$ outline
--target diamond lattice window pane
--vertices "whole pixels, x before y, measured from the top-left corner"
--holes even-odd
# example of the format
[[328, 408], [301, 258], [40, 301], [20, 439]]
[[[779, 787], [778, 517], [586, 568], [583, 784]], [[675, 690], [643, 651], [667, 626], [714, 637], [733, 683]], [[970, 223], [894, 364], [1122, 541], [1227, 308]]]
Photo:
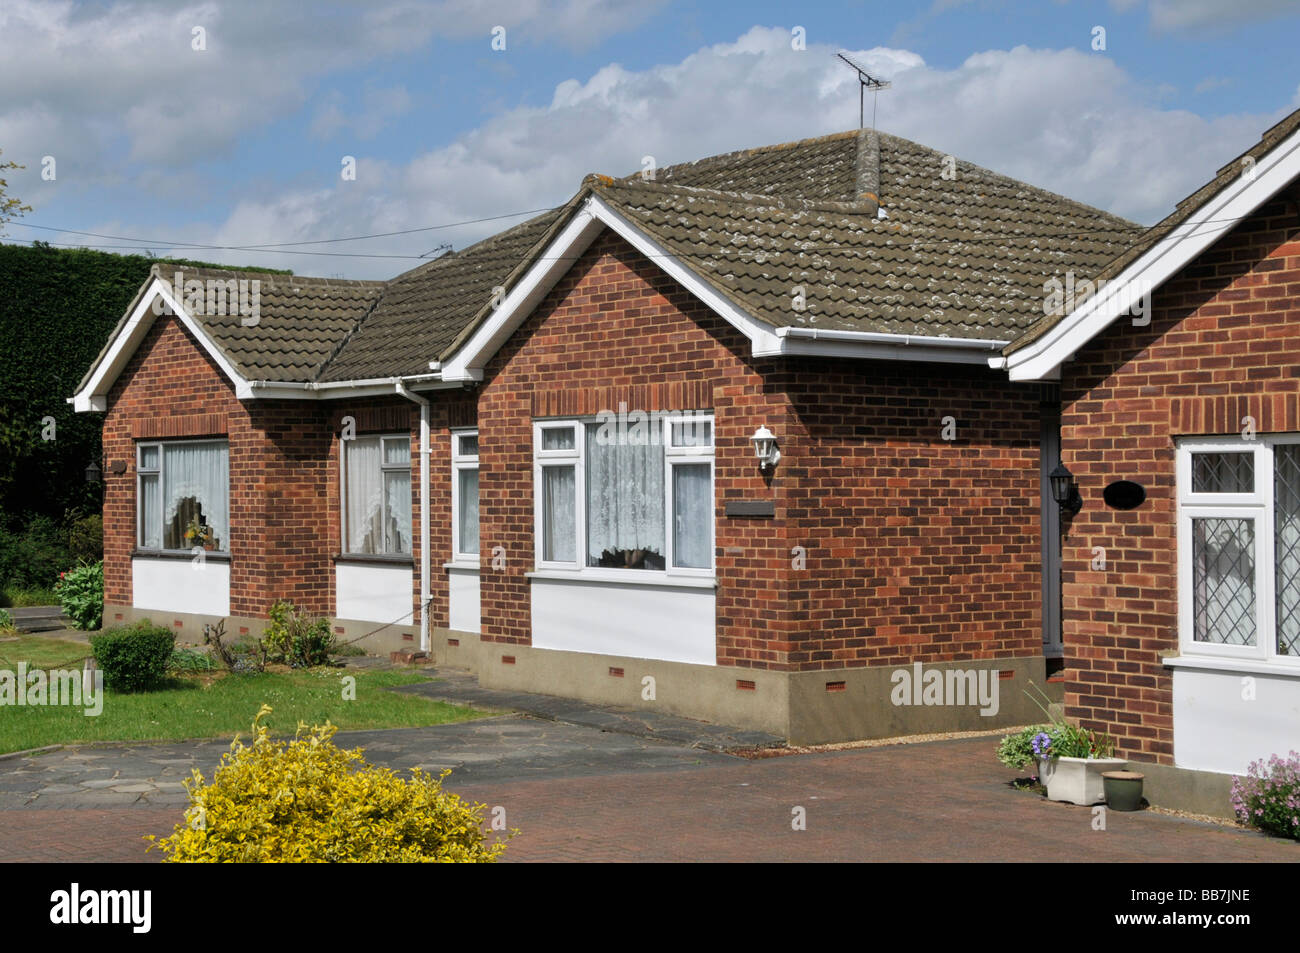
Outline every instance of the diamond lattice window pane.
[[1192, 491], [1198, 493], [1254, 493], [1254, 454], [1250, 452], [1199, 452], [1192, 454]]
[[1194, 639], [1199, 642], [1239, 646], [1256, 644], [1254, 520], [1242, 518], [1198, 518], [1192, 520], [1193, 538], [1193, 583]]
[[1275, 545], [1277, 652], [1282, 655], [1300, 656], [1300, 444], [1277, 445], [1274, 452], [1275, 470], [1275, 506], [1276, 522]]

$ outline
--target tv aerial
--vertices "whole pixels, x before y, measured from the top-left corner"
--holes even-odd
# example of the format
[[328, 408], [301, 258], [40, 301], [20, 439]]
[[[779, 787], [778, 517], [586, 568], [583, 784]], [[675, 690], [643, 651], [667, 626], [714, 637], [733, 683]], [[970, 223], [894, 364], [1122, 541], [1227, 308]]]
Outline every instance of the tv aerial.
[[871, 89], [873, 93], [873, 130], [875, 126], [876, 114], [876, 95], [882, 89], [889, 89], [892, 84], [874, 77], [870, 74], [860, 65], [852, 60], [841, 51], [836, 56], [857, 72], [860, 86], [860, 129], [864, 128], [864, 109], [865, 93], [867, 89]]

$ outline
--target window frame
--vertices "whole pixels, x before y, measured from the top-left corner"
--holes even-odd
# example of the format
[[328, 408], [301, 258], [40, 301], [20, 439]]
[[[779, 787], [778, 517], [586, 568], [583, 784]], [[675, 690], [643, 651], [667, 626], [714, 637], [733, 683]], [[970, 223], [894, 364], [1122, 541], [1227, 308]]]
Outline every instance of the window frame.
[[[470, 436], [477, 440], [479, 436], [477, 428], [451, 429], [451, 512], [452, 534], [452, 562], [456, 564], [472, 564], [477, 567], [481, 558], [482, 544], [480, 531], [479, 553], [466, 553], [461, 550], [460, 490], [460, 473], [464, 470], [479, 471], [479, 454], [464, 454], [460, 452], [460, 438]], [[481, 489], [479, 497], [481, 503]]]
[[[360, 433], [351, 438], [339, 438], [340, 454], [339, 458], [340, 514], [340, 558], [372, 559], [377, 558], [413, 558], [416, 523], [414, 516], [416, 495], [411, 492], [411, 545], [409, 549], [399, 552], [387, 552], [386, 537], [382, 544], [385, 551], [377, 553], [366, 553], [351, 551], [348, 546], [350, 536], [347, 511], [348, 496], [347, 463], [348, 444], [363, 439], [379, 439], [379, 477], [382, 484], [384, 473], [404, 470], [407, 474], [409, 485], [413, 468], [411, 463], [412, 447], [417, 446], [410, 432]], [[407, 442], [407, 452], [404, 464], [391, 464], [386, 462], [385, 441], [394, 439], [403, 440]], [[381, 492], [381, 523], [387, 536], [388, 506], [386, 493]]]
[[[136, 441], [135, 520], [135, 551], [142, 554], [153, 555], [192, 554], [195, 547], [168, 548], [164, 545], [165, 537], [165, 501], [163, 491], [165, 467], [165, 448], [169, 446], [190, 445], [218, 445], [224, 447], [226, 452], [226, 512], [228, 525], [233, 522], [230, 506], [230, 447], [228, 438], [203, 438], [170, 440], [146, 439]], [[142, 505], [143, 495], [143, 478], [153, 475], [157, 477], [157, 511], [154, 515], [159, 529], [159, 547], [149, 547], [145, 545], [144, 516]], [[231, 554], [230, 544], [231, 526], [227, 525], [225, 529], [225, 548], [203, 552], [211, 556], [227, 556]], [[144, 450], [151, 447], [158, 449], [158, 463], [156, 467], [146, 467], [143, 463]]]
[[[1247, 439], [1239, 435], [1180, 439], [1176, 446], [1176, 526], [1179, 648], [1182, 655], [1257, 663], [1270, 667], [1300, 669], [1300, 656], [1283, 655], [1278, 652], [1276, 562], [1277, 515], [1275, 505], [1275, 446], [1300, 444], [1300, 434], [1269, 434]], [[1202, 518], [1253, 519], [1254, 527], [1256, 645], [1226, 645], [1196, 641], [1194, 611], [1193, 520]], [[1254, 470], [1254, 493], [1196, 493], [1192, 489], [1192, 456], [1204, 452], [1218, 453], [1235, 452], [1252, 454]]]
[[[587, 505], [586, 454], [587, 424], [604, 423], [602, 418], [592, 416], [535, 419], [533, 423], [534, 477], [534, 519], [535, 567], [536, 571], [559, 572], [586, 579], [616, 582], [670, 582], [674, 580], [712, 580], [716, 578], [716, 420], [711, 412], [681, 412], [657, 413], [658, 437], [664, 452], [664, 497], [665, 569], [623, 569], [587, 566]], [[710, 468], [709, 567], [679, 567], [674, 565], [675, 506], [673, 472], [675, 465], [707, 464]], [[574, 467], [575, 514], [574, 521], [574, 561], [547, 560], [543, 558], [544, 548], [543, 471], [548, 468], [561, 468]], [[674, 423], [707, 422], [710, 428], [710, 441], [707, 447], [674, 447], [671, 443], [671, 428]], [[571, 426], [574, 433], [574, 448], [561, 450], [542, 450], [542, 430]]]

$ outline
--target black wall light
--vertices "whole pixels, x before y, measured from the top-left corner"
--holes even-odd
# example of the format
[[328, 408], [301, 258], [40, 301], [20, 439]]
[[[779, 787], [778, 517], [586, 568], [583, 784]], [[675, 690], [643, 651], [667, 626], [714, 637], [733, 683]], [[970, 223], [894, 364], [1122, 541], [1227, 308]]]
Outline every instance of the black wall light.
[[86, 483], [95, 483], [100, 482], [102, 472], [98, 462], [93, 459], [84, 471]]
[[1063, 512], [1069, 513], [1072, 517], [1082, 509], [1082, 500], [1071, 473], [1061, 462], [1049, 474], [1053, 499], [1059, 504]]

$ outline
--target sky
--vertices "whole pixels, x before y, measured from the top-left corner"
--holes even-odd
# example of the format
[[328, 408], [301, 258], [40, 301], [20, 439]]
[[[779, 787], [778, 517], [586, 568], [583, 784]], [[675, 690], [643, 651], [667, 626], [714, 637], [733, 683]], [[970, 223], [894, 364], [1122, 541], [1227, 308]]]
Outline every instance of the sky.
[[457, 250], [569, 198], [589, 172], [620, 175], [740, 149], [807, 138], [858, 127], [858, 79], [835, 55], [842, 50], [892, 86], [866, 100], [878, 128], [1147, 225], [1158, 220], [1300, 104], [1300, 5], [1291, 0], [940, 0], [914, 3], [687, 3], [668, 0], [511, 0], [505, 3], [408, 0], [205, 0], [4, 0], [0, 7], [0, 159], [26, 166], [0, 175], [32, 211], [4, 226], [0, 241], [65, 245], [290, 269], [296, 274], [381, 279], [409, 270], [447, 244]]

